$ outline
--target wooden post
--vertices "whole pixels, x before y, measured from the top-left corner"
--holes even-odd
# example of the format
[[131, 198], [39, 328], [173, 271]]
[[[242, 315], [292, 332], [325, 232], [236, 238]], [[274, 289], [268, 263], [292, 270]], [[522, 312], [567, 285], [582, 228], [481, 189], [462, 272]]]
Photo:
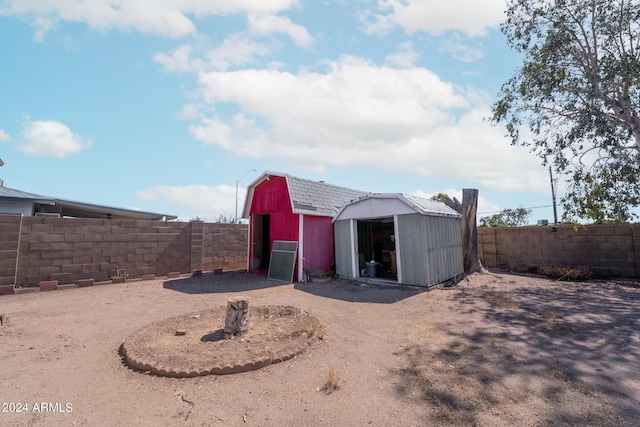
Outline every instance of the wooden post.
[[241, 296], [239, 297], [235, 297], [228, 300], [227, 310], [224, 330], [225, 338], [232, 338], [233, 336], [242, 335], [248, 331], [248, 322], [249, 298]]

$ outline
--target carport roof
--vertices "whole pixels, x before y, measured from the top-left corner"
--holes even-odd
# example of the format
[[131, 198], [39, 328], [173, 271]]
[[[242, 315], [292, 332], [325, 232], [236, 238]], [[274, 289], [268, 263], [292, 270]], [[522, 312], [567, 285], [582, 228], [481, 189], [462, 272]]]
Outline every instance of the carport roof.
[[22, 202], [40, 203], [47, 204], [54, 204], [55, 202], [53, 198], [48, 197], [26, 192], [19, 190], [6, 187], [0, 185], [0, 200]]
[[126, 219], [173, 220], [178, 216], [159, 213], [148, 212], [87, 203], [79, 202], [34, 194], [11, 188], [0, 186], [0, 201], [19, 202], [33, 203], [40, 212], [58, 213], [61, 217], [96, 218]]

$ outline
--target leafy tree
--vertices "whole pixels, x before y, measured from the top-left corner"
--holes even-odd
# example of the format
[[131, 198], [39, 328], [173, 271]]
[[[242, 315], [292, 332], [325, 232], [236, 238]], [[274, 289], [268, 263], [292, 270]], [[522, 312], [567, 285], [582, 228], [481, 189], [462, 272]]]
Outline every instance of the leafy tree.
[[640, 186], [638, 181], [640, 162], [640, 0], [507, 0], [506, 20], [501, 28], [510, 46], [523, 55], [523, 66], [502, 86], [497, 100], [492, 107], [491, 121], [495, 124], [505, 124], [512, 143], [527, 146], [547, 164], [552, 164], [557, 172], [567, 175], [568, 191], [562, 201], [565, 210], [564, 219], [589, 218], [599, 222], [609, 221], [624, 222], [636, 217], [630, 210], [640, 204]]
[[220, 214], [214, 221], [216, 223], [229, 223], [231, 222], [230, 218], [229, 218], [224, 215]]
[[480, 227], [513, 227], [525, 225], [527, 224], [532, 210], [521, 207], [514, 209], [505, 209], [498, 213], [488, 217], [484, 217], [480, 219]]
[[447, 204], [447, 201], [451, 201], [452, 200], [447, 194], [443, 193], [438, 193], [438, 194], [431, 197], [431, 200], [438, 201]]
[[[219, 214], [218, 217], [213, 219], [214, 224], [215, 223], [229, 223], [231, 222], [231, 218], [221, 214]], [[190, 222], [199, 221], [199, 222], [203, 222], [204, 220], [197, 216], [196, 217], [191, 219]]]

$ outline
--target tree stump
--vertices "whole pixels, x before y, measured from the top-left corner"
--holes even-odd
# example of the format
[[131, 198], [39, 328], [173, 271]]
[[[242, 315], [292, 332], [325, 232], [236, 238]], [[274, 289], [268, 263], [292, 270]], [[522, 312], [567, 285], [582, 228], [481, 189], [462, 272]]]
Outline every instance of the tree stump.
[[227, 310], [225, 321], [224, 334], [227, 339], [234, 337], [232, 336], [242, 335], [248, 331], [248, 323], [249, 297], [240, 297], [230, 298], [228, 301]]

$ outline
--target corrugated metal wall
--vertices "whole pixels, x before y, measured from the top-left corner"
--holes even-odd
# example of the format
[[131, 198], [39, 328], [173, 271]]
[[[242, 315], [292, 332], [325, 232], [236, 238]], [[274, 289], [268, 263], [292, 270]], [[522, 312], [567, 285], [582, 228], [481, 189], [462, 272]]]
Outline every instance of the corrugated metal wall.
[[434, 285], [463, 274], [463, 255], [461, 237], [461, 219], [454, 218], [427, 216], [412, 213], [412, 215], [398, 215], [397, 243], [400, 247], [400, 266], [402, 273], [402, 282], [406, 284], [423, 285]]
[[336, 265], [336, 273], [341, 277], [346, 277], [350, 278], [355, 277], [353, 272], [352, 259], [354, 249], [351, 244], [351, 239], [350, 220], [344, 220], [334, 222], [334, 233]]

